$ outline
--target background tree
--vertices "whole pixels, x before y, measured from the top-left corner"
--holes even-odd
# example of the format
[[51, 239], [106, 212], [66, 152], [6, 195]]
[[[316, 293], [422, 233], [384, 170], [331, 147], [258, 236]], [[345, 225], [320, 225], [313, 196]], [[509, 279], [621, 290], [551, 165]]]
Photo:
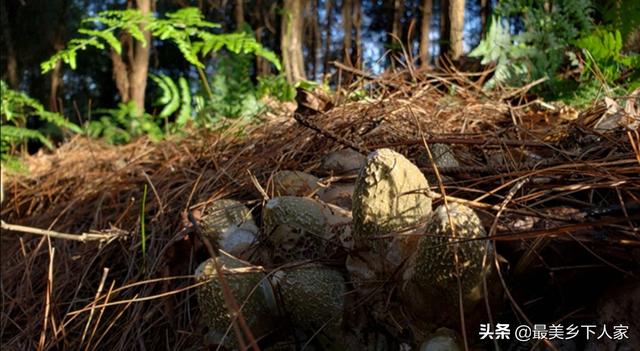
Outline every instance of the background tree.
[[2, 27], [3, 43], [5, 47], [6, 57], [6, 64], [3, 70], [3, 74], [2, 76], [3, 80], [7, 80], [11, 88], [16, 89], [19, 85], [17, 54], [13, 42], [13, 36], [11, 32], [11, 26], [7, 15], [8, 11], [4, 1], [0, 1], [0, 14], [2, 21]]
[[303, 18], [302, 16], [305, 5], [305, 0], [285, 0], [282, 15], [282, 24], [281, 51], [283, 64], [287, 79], [290, 83], [294, 83], [306, 79], [303, 56], [303, 47], [302, 49], [303, 40], [302, 36], [303, 30]]
[[241, 30], [244, 25], [245, 21], [244, 14], [244, 1], [242, 0], [235, 0], [234, 14], [235, 18], [236, 30]]
[[[152, 44], [150, 31], [144, 29], [144, 23], [139, 27], [142, 30], [146, 43], [135, 40], [128, 34], [123, 34], [121, 38], [123, 49], [121, 55], [112, 49], [110, 55], [113, 66], [113, 74], [122, 102], [126, 102], [133, 101], [139, 114], [144, 110], [145, 96], [149, 64], [149, 59], [150, 49]], [[135, 7], [144, 15], [149, 15], [155, 5], [155, 0], [135, 0]], [[128, 6], [132, 6], [131, 1]]]
[[440, 14], [439, 27], [439, 55], [442, 59], [450, 50], [450, 40], [451, 30], [450, 13], [449, 9], [451, 0], [440, 0], [440, 9], [439, 16]]
[[430, 40], [429, 36], [430, 32], [433, 7], [433, 0], [422, 0], [421, 9], [420, 13], [421, 13], [420, 37], [419, 52], [420, 64], [422, 68], [428, 67], [430, 59]]
[[449, 0], [450, 36], [449, 34], [450, 44], [450, 57], [456, 61], [463, 53], [463, 37], [465, 6], [465, 0]]
[[[393, 0], [393, 16], [392, 29], [389, 38], [389, 44], [391, 48], [397, 48], [391, 52], [397, 57], [397, 55], [401, 54], [401, 50], [397, 49], [398, 46], [402, 45], [403, 41], [403, 23], [402, 19], [404, 14], [405, 5], [403, 0]], [[393, 69], [395, 66], [394, 62], [392, 57], [391, 66]]]

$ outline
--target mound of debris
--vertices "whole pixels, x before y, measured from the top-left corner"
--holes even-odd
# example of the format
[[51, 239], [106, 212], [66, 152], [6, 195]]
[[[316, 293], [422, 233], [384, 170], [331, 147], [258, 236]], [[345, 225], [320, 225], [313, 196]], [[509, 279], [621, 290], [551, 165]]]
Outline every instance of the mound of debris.
[[[579, 113], [539, 101], [518, 101], [524, 90], [491, 95], [459, 75], [431, 77], [410, 83], [387, 79], [371, 83], [378, 98], [355, 101], [333, 101], [329, 110], [269, 118], [262, 124], [248, 127], [233, 124], [214, 132], [196, 132], [183, 139], [153, 143], [143, 138], [125, 146], [110, 146], [78, 136], [51, 153], [25, 158], [29, 174], [4, 174], [1, 216], [3, 313], [0, 319], [3, 347], [21, 349], [80, 349], [90, 347], [124, 350], [138, 345], [147, 349], [175, 348], [197, 350], [220, 344], [226, 348], [407, 350], [482, 349], [632, 349], [640, 328], [637, 291], [640, 262], [640, 145], [637, 93], [618, 103], [608, 98]], [[608, 327], [627, 327], [623, 338], [595, 342], [584, 338], [515, 341], [515, 327], [536, 325], [594, 325], [599, 335]], [[486, 337], [497, 324], [511, 326], [509, 340]], [[618, 301], [628, 308], [616, 308], [611, 301]]]

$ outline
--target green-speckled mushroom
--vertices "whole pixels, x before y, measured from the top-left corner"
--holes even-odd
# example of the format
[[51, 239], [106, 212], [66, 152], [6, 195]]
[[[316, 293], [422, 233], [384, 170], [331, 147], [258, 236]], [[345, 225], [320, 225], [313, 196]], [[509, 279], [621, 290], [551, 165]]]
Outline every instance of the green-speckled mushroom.
[[428, 189], [428, 183], [422, 172], [413, 164], [402, 155], [389, 149], [380, 149], [370, 154], [365, 165], [360, 171], [353, 196], [353, 235], [357, 246], [363, 248], [372, 248], [374, 252], [385, 253], [389, 241], [376, 239], [377, 236], [389, 234], [414, 227], [425, 222], [431, 212], [431, 199], [423, 191]]
[[[446, 144], [431, 144], [429, 146], [434, 162], [439, 169], [444, 168], [453, 168], [460, 167], [460, 164], [456, 158], [450, 146]], [[417, 162], [418, 165], [431, 169], [432, 166], [426, 151], [418, 157]], [[428, 173], [427, 178], [429, 184], [433, 185], [438, 183], [438, 179], [434, 173]], [[443, 183], [449, 183], [453, 181], [453, 179], [446, 175], [441, 175], [441, 179]]]
[[466, 310], [482, 300], [482, 281], [491, 268], [492, 252], [487, 241], [481, 239], [486, 237], [486, 233], [474, 211], [466, 206], [456, 203], [448, 203], [448, 209], [443, 205], [436, 209], [429, 220], [424, 236], [420, 237], [417, 248], [410, 260], [404, 274], [405, 283], [402, 293], [406, 308], [416, 318], [429, 323], [438, 323], [456, 319], [459, 314], [459, 292], [462, 292], [464, 306]]
[[366, 157], [360, 153], [351, 149], [341, 149], [328, 154], [323, 157], [319, 171], [329, 174], [346, 174], [352, 172], [357, 172], [366, 163]]
[[247, 249], [255, 240], [258, 229], [248, 208], [240, 202], [232, 199], [221, 199], [215, 201], [206, 208], [200, 220], [200, 225], [203, 232], [210, 240], [216, 240], [219, 244], [221, 249], [235, 256], [243, 257]]
[[346, 290], [344, 277], [339, 271], [319, 264], [312, 264], [278, 271], [273, 274], [274, 285], [279, 289], [282, 303], [282, 307], [291, 319], [293, 325], [305, 332], [309, 337], [319, 331], [320, 340], [326, 342], [329, 338], [334, 345], [339, 342], [344, 311], [344, 302]]
[[322, 193], [323, 191], [322, 187], [318, 184], [319, 179], [311, 174], [299, 171], [290, 171], [287, 170], [274, 173], [272, 180], [274, 188], [274, 192], [276, 196], [307, 196], [314, 193]]
[[[275, 317], [277, 310], [274, 294], [270, 283], [261, 267], [255, 266], [229, 255], [222, 253], [217, 260], [223, 267], [231, 292], [234, 296], [237, 303], [241, 308], [243, 316], [255, 339], [266, 335], [277, 325]], [[209, 329], [207, 338], [209, 343], [225, 345], [229, 347], [236, 347], [236, 338], [232, 329], [230, 316], [216, 272], [214, 259], [212, 258], [199, 265], [195, 274], [198, 281], [207, 282], [197, 288], [197, 294], [198, 302], [204, 323]]]
[[327, 204], [317, 200], [307, 198], [288, 196], [274, 198], [268, 201], [263, 209], [263, 229], [266, 238], [273, 248], [273, 262], [288, 262], [299, 260], [321, 258], [331, 258], [344, 251], [345, 246], [349, 246], [351, 237], [350, 230], [351, 219], [349, 212], [335, 206]]

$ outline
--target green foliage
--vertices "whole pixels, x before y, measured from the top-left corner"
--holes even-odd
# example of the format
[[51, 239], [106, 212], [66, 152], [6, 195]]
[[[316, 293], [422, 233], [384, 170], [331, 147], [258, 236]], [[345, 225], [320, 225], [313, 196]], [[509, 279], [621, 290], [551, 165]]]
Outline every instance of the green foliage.
[[220, 26], [214, 23], [206, 21], [198, 8], [185, 8], [175, 12], [166, 14], [165, 18], [158, 18], [142, 15], [140, 11], [132, 9], [101, 12], [98, 16], [89, 18], [83, 21], [83, 26], [94, 22], [97, 28], [82, 28], [77, 31], [86, 37], [72, 39], [64, 50], [60, 51], [41, 64], [43, 73], [51, 71], [60, 60], [70, 65], [73, 70], [76, 66], [76, 60], [77, 52], [92, 47], [102, 50], [110, 47], [120, 54], [122, 49], [117, 36], [120, 32], [124, 32], [146, 45], [146, 40], [142, 28], [149, 31], [156, 38], [174, 43], [187, 61], [199, 68], [205, 68], [200, 58], [224, 48], [233, 53], [240, 54], [253, 54], [263, 57], [275, 65], [277, 69], [281, 69], [280, 62], [273, 52], [266, 49], [249, 33], [245, 32], [222, 34], [214, 34], [209, 31]]
[[639, 79], [640, 55], [625, 55], [622, 53], [623, 45], [623, 40], [620, 30], [608, 31], [601, 27], [598, 27], [591, 33], [577, 40], [576, 45], [583, 50], [585, 57], [585, 67], [583, 80], [601, 76], [607, 83], [611, 83], [619, 79], [623, 71], [627, 69], [635, 69], [634, 74], [628, 76], [628, 83]]
[[140, 11], [131, 9], [125, 10], [109, 11], [101, 12], [98, 16], [88, 18], [82, 21], [83, 26], [92, 23], [96, 23], [102, 29], [81, 28], [77, 31], [86, 37], [71, 39], [65, 49], [58, 52], [46, 61], [41, 63], [42, 74], [53, 70], [59, 60], [69, 65], [72, 69], [76, 68], [77, 52], [93, 47], [102, 50], [111, 47], [120, 55], [122, 48], [120, 42], [116, 36], [117, 31], [124, 31], [130, 34], [132, 37], [146, 45], [146, 40], [143, 33], [140, 29], [140, 24], [152, 18], [142, 15]]
[[[157, 119], [146, 113], [136, 114], [132, 104], [120, 104], [118, 108], [98, 110], [103, 115], [86, 126], [88, 136], [105, 138], [110, 143], [124, 143], [141, 134], [147, 134], [155, 141], [165, 136], [160, 126], [163, 122], [166, 131], [176, 132], [193, 120], [197, 126], [209, 127], [224, 117], [253, 117], [262, 110], [263, 106], [257, 98], [254, 85], [249, 78], [251, 55], [258, 55], [272, 63], [280, 71], [281, 66], [277, 56], [258, 43], [251, 32], [220, 34], [210, 32], [220, 25], [205, 20], [198, 8], [185, 8], [158, 18], [142, 15], [138, 10], [106, 11], [83, 21], [83, 27], [78, 32], [86, 36], [71, 40], [65, 49], [57, 53], [40, 65], [44, 74], [53, 69], [60, 60], [75, 68], [77, 52], [92, 47], [102, 50], [109, 48], [121, 54], [122, 47], [118, 37], [124, 33], [141, 42], [147, 44], [142, 28], [159, 40], [171, 42], [178, 48], [184, 59], [196, 67], [201, 77], [205, 79], [203, 58], [224, 48], [228, 53], [220, 58], [217, 72], [211, 79], [211, 90], [208, 82], [202, 81], [207, 98], [203, 94], [192, 96], [188, 81], [183, 77], [178, 78], [178, 85], [167, 75], [150, 75], [151, 79], [158, 85], [161, 94], [155, 104], [162, 107]], [[191, 100], [195, 100], [195, 116]]]
[[192, 119], [192, 97], [189, 85], [187, 81], [184, 77], [180, 77], [178, 81], [178, 86], [169, 76], [163, 75], [151, 75], [152, 80], [158, 85], [162, 94], [156, 101], [156, 105], [160, 106], [164, 106], [158, 116], [165, 119], [171, 116], [178, 111], [174, 122], [166, 126], [169, 130], [174, 131], [186, 125], [188, 121]]
[[470, 56], [478, 57], [482, 57], [481, 64], [485, 64], [495, 63], [495, 71], [493, 77], [487, 81], [485, 87], [490, 89], [502, 84], [511, 85], [520, 85], [527, 79], [530, 74], [531, 68], [530, 62], [535, 50], [531, 47], [523, 43], [516, 43], [509, 30], [499, 18], [493, 18], [485, 39], [470, 53]]
[[49, 148], [53, 147], [52, 143], [43, 131], [26, 128], [27, 121], [30, 116], [36, 116], [51, 126], [62, 129], [68, 129], [74, 132], [81, 132], [80, 128], [67, 120], [60, 114], [48, 111], [36, 100], [21, 92], [10, 89], [4, 81], [0, 81], [1, 106], [0, 125], [1, 130], [0, 143], [0, 159], [3, 163], [8, 163], [15, 164], [15, 159], [11, 156], [11, 152], [15, 150], [17, 146], [25, 144], [29, 139], [33, 139], [37, 140]]
[[619, 30], [624, 41], [633, 30], [640, 27], [640, 1], [636, 0], [618, 0], [614, 1], [595, 1], [594, 6], [598, 13], [602, 14], [604, 23], [608, 24], [613, 28]]
[[272, 96], [280, 101], [293, 101], [296, 96], [296, 92], [295, 87], [288, 82], [284, 73], [279, 75], [274, 75], [258, 77], [257, 92], [258, 96]]
[[138, 113], [135, 104], [132, 102], [119, 104], [118, 109], [100, 109], [95, 112], [100, 115], [98, 119], [90, 121], [85, 127], [86, 134], [91, 137], [96, 138], [103, 138], [108, 142], [114, 144], [120, 144], [129, 142], [133, 138], [144, 134], [154, 141], [159, 141], [164, 137], [164, 133], [159, 126], [159, 122], [151, 115], [147, 113]]
[[[558, 71], [565, 62], [565, 53], [571, 44], [583, 33], [590, 30], [592, 26], [590, 0], [566, 0], [553, 2], [553, 11], [545, 10], [543, 1], [523, 0], [506, 0], [499, 3], [495, 11], [497, 16], [493, 21], [488, 35], [470, 55], [483, 57], [483, 62], [496, 62], [496, 75], [490, 83], [489, 88], [498, 84], [522, 85], [543, 77], [549, 77], [549, 82], [543, 88], [553, 89]], [[507, 18], [519, 15], [523, 22], [525, 31], [515, 35], [510, 35], [508, 29], [504, 27], [499, 18], [503, 17]]]
[[250, 78], [250, 71], [252, 63], [252, 58], [247, 55], [222, 55], [218, 57], [215, 74], [210, 79], [210, 84], [213, 95], [206, 105], [204, 109], [198, 112], [198, 119], [199, 125], [209, 127], [221, 120], [223, 118], [250, 118], [254, 117], [264, 110], [265, 106], [259, 99], [254, 85]]

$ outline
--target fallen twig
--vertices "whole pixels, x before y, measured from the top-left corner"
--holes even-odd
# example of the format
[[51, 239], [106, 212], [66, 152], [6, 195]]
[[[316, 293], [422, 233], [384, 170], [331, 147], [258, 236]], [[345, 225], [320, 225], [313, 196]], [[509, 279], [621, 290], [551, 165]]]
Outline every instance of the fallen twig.
[[[64, 233], [25, 226], [12, 224], [9, 224], [3, 221], [0, 221], [0, 228], [4, 230], [24, 233], [45, 236], [52, 238], [85, 242], [94, 241], [106, 242], [118, 238], [126, 236], [126, 233], [122, 232], [108, 233], [103, 233], [99, 234], [91, 233], [74, 234]], [[7, 232], [1, 232], [4, 234]]]

